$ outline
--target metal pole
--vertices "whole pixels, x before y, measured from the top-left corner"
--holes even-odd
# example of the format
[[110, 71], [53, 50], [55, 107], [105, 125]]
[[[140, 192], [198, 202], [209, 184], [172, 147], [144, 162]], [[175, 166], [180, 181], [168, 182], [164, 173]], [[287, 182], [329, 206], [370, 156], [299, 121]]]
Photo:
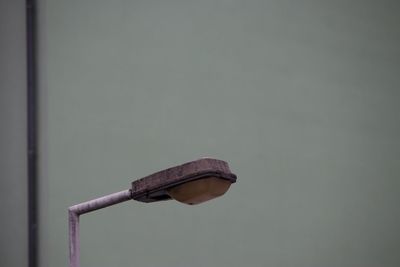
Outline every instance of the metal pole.
[[29, 267], [38, 267], [38, 261], [38, 194], [37, 190], [38, 184], [38, 175], [37, 171], [38, 157], [38, 148], [37, 133], [38, 129], [37, 112], [38, 103], [37, 98], [37, 63], [36, 16], [36, 0], [25, 0], [26, 10], [26, 48], [27, 82], [27, 157], [28, 207], [28, 261]]
[[126, 190], [115, 193], [95, 199], [85, 202], [69, 207], [68, 211], [69, 215], [69, 257], [70, 267], [80, 267], [80, 252], [79, 229], [79, 215], [87, 213], [100, 209], [123, 202], [127, 201], [132, 199], [132, 194], [131, 189]]

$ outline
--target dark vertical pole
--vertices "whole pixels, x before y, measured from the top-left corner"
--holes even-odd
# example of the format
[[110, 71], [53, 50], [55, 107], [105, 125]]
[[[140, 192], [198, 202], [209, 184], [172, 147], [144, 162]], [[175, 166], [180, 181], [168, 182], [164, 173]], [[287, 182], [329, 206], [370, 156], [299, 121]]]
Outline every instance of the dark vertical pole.
[[38, 267], [38, 229], [37, 184], [37, 164], [38, 160], [37, 145], [37, 92], [36, 69], [37, 65], [36, 58], [36, 0], [26, 0], [26, 27], [27, 79], [27, 158], [28, 164], [27, 168], [28, 176], [28, 256], [29, 267]]

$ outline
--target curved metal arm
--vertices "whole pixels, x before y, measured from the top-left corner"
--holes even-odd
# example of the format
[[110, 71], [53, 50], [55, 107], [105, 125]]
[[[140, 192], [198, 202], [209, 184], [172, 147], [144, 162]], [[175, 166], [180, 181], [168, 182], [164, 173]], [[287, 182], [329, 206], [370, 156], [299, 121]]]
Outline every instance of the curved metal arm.
[[127, 201], [132, 199], [132, 194], [131, 189], [126, 190], [115, 193], [95, 199], [85, 202], [69, 207], [68, 211], [69, 215], [69, 257], [70, 267], [80, 267], [80, 252], [79, 229], [79, 215], [87, 213], [113, 205]]

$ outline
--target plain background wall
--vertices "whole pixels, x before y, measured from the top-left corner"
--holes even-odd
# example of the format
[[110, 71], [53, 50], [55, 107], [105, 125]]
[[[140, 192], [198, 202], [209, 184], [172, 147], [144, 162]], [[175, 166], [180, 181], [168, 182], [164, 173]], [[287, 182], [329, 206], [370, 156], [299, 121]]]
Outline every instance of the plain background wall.
[[0, 125], [0, 212], [1, 216], [0, 225], [0, 266], [18, 266], [22, 267], [27, 266], [27, 189], [26, 160], [26, 76], [25, 49], [25, 1], [0, 1]]
[[400, 107], [399, 103], [400, 51], [399, 5], [394, 1], [300, 1], [210, 0], [82, 1], [41, 0], [40, 5], [41, 74], [40, 81], [44, 105], [42, 111], [42, 154], [47, 160], [41, 162], [42, 196], [41, 266], [67, 266], [67, 207], [78, 202], [128, 188], [131, 181], [167, 167], [205, 156], [211, 156], [227, 160], [239, 179], [226, 196], [194, 208], [170, 201], [153, 205], [130, 202], [81, 217], [82, 266], [139, 266], [143, 267], [216, 266], [222, 267], [265, 266], [400, 266], [400, 216]]

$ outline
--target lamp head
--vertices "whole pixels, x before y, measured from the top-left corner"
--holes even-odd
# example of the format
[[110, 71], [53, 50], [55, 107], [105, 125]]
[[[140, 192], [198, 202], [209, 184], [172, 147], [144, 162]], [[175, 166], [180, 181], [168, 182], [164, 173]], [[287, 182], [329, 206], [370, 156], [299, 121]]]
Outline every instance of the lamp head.
[[143, 202], [152, 202], [173, 199], [186, 204], [192, 205], [201, 203], [223, 195], [229, 188], [231, 184], [236, 182], [237, 176], [230, 171], [228, 164], [225, 161], [208, 158], [203, 158], [198, 160], [190, 162], [161, 171], [148, 176], [133, 182], [132, 183], [132, 195], [133, 199]]

